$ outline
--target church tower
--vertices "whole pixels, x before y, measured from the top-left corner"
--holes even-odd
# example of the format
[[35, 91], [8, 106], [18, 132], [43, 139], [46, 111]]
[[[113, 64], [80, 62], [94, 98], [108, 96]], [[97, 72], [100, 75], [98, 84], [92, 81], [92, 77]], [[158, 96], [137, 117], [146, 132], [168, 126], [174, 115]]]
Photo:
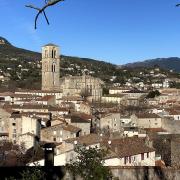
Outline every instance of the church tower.
[[59, 81], [60, 75], [60, 66], [59, 47], [53, 44], [48, 44], [42, 47], [42, 90], [53, 91], [59, 91], [60, 87]]

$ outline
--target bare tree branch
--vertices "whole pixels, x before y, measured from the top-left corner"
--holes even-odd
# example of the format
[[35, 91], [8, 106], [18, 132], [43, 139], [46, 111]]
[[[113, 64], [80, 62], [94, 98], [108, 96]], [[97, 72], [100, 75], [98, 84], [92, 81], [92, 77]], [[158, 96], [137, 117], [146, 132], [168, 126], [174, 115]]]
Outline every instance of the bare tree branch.
[[39, 8], [33, 5], [26, 5], [26, 7], [34, 9], [38, 11], [38, 12], [35, 18], [35, 29], [37, 29], [37, 21], [40, 14], [43, 13], [44, 16], [48, 25], [49, 25], [49, 21], [47, 16], [45, 12], [45, 9], [58, 3], [63, 1], [65, 0], [45, 0], [45, 5], [41, 8]]

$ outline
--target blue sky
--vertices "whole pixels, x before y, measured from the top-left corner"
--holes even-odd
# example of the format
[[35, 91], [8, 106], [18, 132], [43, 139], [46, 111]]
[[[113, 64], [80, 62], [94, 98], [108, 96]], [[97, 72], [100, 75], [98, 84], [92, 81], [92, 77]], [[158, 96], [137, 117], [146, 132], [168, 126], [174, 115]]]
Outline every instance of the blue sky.
[[38, 23], [38, 29], [34, 31], [34, 21], [35, 11], [32, 9], [25, 8], [25, 4], [32, 4], [40, 6], [40, 0], [0, 0], [0, 18], [1, 22], [0, 31], [0, 36], [7, 38], [10, 42], [16, 46], [27, 49], [40, 52], [41, 50], [41, 46], [50, 42], [54, 43], [60, 46], [62, 54], [67, 55], [93, 58], [117, 64], [123, 64], [131, 62], [160, 57], [180, 57], [180, 7], [176, 8], [175, 6], [180, 0], [67, 0], [54, 7], [50, 7], [47, 11], [50, 23], [50, 26], [47, 25], [43, 16], [40, 16]]

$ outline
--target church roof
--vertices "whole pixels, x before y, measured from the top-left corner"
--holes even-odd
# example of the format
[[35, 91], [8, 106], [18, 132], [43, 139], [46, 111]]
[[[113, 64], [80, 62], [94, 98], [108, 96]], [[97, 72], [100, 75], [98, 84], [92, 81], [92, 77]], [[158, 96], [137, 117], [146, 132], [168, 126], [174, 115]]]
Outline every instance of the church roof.
[[45, 45], [42, 47], [47, 46], [54, 46], [58, 47], [58, 46], [52, 43], [49, 43]]

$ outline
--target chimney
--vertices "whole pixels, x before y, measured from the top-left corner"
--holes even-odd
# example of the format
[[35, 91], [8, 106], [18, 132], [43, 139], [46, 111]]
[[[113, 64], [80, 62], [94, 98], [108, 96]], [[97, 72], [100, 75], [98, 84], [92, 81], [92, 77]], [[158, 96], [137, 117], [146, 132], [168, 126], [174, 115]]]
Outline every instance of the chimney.
[[43, 146], [44, 150], [44, 154], [45, 164], [43, 164], [47, 167], [51, 167], [54, 166], [54, 152], [55, 144], [53, 143], [47, 143]]

